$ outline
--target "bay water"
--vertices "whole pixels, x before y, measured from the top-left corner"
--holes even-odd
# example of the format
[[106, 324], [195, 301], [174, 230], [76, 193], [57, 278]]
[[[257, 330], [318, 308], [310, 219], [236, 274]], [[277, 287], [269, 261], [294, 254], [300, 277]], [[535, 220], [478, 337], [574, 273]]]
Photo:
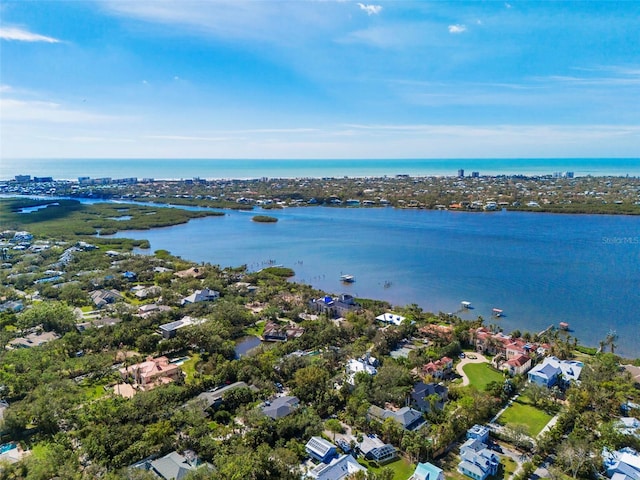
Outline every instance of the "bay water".
[[[395, 305], [417, 304], [426, 311], [451, 313], [459, 311], [461, 301], [470, 301], [473, 308], [459, 313], [464, 319], [483, 317], [487, 322], [500, 325], [507, 333], [515, 329], [537, 332], [562, 321], [570, 323], [574, 335], [584, 344], [595, 346], [613, 329], [618, 334], [617, 353], [631, 357], [640, 355], [640, 218], [631, 216], [549, 214], [521, 212], [474, 213], [445, 211], [401, 210], [390, 208], [354, 208], [305, 207], [272, 210], [267, 213], [278, 218], [278, 223], [257, 223], [250, 220], [256, 212], [230, 211], [224, 216], [193, 220], [186, 224], [154, 230], [118, 232], [117, 237], [144, 238], [151, 242], [151, 251], [163, 249], [189, 260], [228, 266], [246, 265], [252, 271], [276, 264], [293, 268], [296, 274], [293, 280], [308, 284], [331, 293], [386, 300]], [[355, 282], [347, 285], [339, 280], [342, 274], [355, 275]], [[504, 317], [490, 318], [493, 307], [503, 309]]]

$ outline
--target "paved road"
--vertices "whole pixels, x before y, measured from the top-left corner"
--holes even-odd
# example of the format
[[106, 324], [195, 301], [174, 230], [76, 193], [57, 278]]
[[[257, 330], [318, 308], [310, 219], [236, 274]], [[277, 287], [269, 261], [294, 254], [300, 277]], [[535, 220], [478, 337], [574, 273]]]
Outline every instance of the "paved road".
[[464, 358], [457, 364], [456, 369], [457, 373], [462, 377], [462, 385], [464, 386], [469, 385], [470, 381], [466, 374], [464, 373], [463, 368], [466, 364], [473, 363], [489, 363], [489, 360], [483, 355], [479, 353], [470, 353], [477, 358], [472, 359], [467, 356], [470, 354], [466, 354]]

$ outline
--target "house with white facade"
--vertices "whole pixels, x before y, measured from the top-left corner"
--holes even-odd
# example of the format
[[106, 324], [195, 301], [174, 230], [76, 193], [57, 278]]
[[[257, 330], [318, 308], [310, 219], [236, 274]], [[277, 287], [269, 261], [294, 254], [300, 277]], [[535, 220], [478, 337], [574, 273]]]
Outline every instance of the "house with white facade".
[[528, 380], [542, 386], [551, 387], [557, 384], [567, 384], [573, 381], [578, 381], [584, 364], [578, 361], [559, 360], [557, 357], [551, 356], [545, 358], [541, 364], [537, 365], [528, 372]]
[[307, 473], [305, 478], [316, 480], [342, 480], [360, 471], [366, 472], [366, 468], [359, 464], [352, 455], [343, 455], [331, 461], [329, 464], [321, 463]]
[[354, 385], [354, 379], [356, 374], [362, 372], [372, 376], [377, 374], [377, 370], [376, 366], [378, 363], [376, 359], [367, 355], [359, 359], [350, 359], [347, 363], [346, 367], [347, 379], [347, 383]]
[[460, 455], [461, 461], [458, 466], [458, 471], [463, 474], [475, 480], [485, 480], [488, 476], [497, 474], [500, 462], [496, 454], [492, 451], [488, 449], [486, 444], [477, 439], [469, 438], [460, 448]]
[[615, 451], [609, 451], [605, 448], [602, 453], [603, 461], [607, 476], [612, 480], [640, 480], [640, 455], [634, 450], [628, 447]]
[[387, 312], [376, 317], [376, 320], [380, 321], [384, 323], [391, 324], [398, 326], [405, 320], [405, 317], [391, 312]]
[[413, 474], [408, 480], [445, 480], [445, 478], [443, 470], [430, 463], [418, 463], [415, 470]]
[[183, 306], [196, 303], [208, 301], [214, 301], [220, 297], [219, 292], [206, 288], [201, 290], [197, 290], [192, 294], [186, 297], [181, 300], [181, 305]]

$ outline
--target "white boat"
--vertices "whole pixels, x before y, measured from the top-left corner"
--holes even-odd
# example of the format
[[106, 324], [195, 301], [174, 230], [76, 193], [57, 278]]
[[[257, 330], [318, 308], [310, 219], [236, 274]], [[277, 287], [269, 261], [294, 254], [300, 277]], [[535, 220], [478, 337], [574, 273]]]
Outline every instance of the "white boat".
[[503, 314], [503, 310], [498, 308], [493, 308], [492, 311], [492, 315], [495, 317], [501, 317]]
[[467, 301], [462, 301], [461, 304], [462, 308], [466, 308], [467, 309], [471, 307], [471, 302]]
[[347, 283], [352, 283], [355, 281], [355, 277], [353, 275], [345, 274], [340, 276], [341, 281]]

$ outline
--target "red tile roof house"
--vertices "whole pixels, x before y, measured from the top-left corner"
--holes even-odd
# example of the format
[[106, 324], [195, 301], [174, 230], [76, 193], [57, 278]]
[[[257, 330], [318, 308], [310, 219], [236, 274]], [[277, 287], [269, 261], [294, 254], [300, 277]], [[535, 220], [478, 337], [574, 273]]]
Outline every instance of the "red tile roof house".
[[154, 359], [150, 357], [144, 362], [118, 369], [123, 380], [130, 380], [142, 390], [149, 390], [160, 384], [166, 384], [179, 379], [182, 374], [180, 367], [174, 364], [170, 363], [167, 357], [162, 356]]
[[519, 355], [506, 361], [503, 365], [506, 369], [510, 375], [524, 374], [530, 370], [532, 366], [532, 360], [529, 356], [522, 354], [524, 355]]
[[422, 367], [422, 375], [429, 375], [435, 378], [443, 378], [446, 374], [452, 370], [453, 366], [453, 360], [448, 357], [443, 357], [437, 361], [426, 364]]
[[528, 355], [531, 353], [539, 353], [540, 348], [548, 348], [548, 346], [526, 341], [521, 338], [514, 338], [501, 332], [497, 333], [493, 333], [485, 327], [481, 327], [471, 332], [475, 339], [476, 350], [496, 355], [501, 354], [508, 360], [521, 355]]

